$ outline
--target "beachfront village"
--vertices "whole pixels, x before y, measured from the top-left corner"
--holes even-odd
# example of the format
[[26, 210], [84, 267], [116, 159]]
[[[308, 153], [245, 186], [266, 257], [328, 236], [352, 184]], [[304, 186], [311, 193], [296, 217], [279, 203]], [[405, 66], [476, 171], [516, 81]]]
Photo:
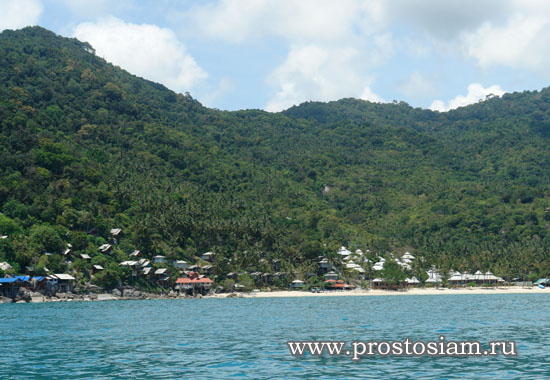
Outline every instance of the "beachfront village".
[[[22, 270], [6, 261], [0, 263], [0, 295], [4, 302], [27, 302], [36, 299], [47, 300], [96, 299], [98, 294], [110, 294], [119, 298], [182, 297], [198, 297], [219, 293], [236, 294], [253, 291], [296, 290], [316, 292], [349, 291], [355, 289], [383, 289], [399, 291], [414, 287], [470, 287], [508, 285], [532, 286], [516, 277], [507, 281], [489, 271], [476, 270], [459, 272], [454, 270], [443, 272], [435, 267], [427, 265], [408, 251], [401, 254], [396, 253], [376, 254], [358, 248], [353, 251], [343, 246], [334, 253], [318, 256], [306, 270], [296, 271], [279, 259], [269, 259], [267, 254], [245, 270], [237, 269], [233, 259], [220, 258], [215, 252], [209, 251], [190, 258], [170, 258], [163, 255], [150, 255], [136, 249], [124, 253], [119, 244], [124, 237], [122, 228], [112, 228], [108, 239], [93, 252], [79, 252], [69, 243], [62, 252], [45, 252], [46, 256], [60, 256], [63, 262], [60, 267], [67, 269], [61, 273], [52, 271], [46, 267], [38, 268], [28, 266]], [[540, 279], [535, 285], [545, 286], [547, 279]]]

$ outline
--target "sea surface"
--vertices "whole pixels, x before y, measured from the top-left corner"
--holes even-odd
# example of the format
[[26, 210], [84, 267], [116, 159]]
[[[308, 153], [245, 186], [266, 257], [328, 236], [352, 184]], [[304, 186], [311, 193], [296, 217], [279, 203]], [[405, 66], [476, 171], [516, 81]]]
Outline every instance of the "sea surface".
[[[0, 379], [342, 379], [550, 379], [550, 297], [546, 295], [449, 295], [224, 299], [200, 299], [13, 304], [0, 305]], [[286, 342], [290, 340], [402, 340], [408, 337], [412, 340], [437, 340], [441, 334], [448, 340], [476, 340], [486, 343], [493, 340], [512, 340], [517, 342], [517, 356], [467, 357], [368, 357], [354, 363], [349, 357], [311, 356], [295, 357], [290, 355]]]

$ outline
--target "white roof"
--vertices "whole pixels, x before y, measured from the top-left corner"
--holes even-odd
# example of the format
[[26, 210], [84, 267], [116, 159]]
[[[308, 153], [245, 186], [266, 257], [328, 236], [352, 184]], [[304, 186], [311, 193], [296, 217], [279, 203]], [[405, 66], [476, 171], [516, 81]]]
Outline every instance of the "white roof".
[[154, 273], [156, 275], [163, 274], [168, 270], [165, 268], [159, 268], [161, 269], [157, 269]]
[[421, 282], [414, 276], [411, 278], [406, 278], [406, 280], [405, 280], [407, 284], [418, 284]]
[[406, 252], [402, 257], [402, 259], [407, 259], [412, 260], [416, 258], [408, 252]]
[[9, 263], [5, 262], [0, 262], [0, 269], [4, 271], [12, 269], [12, 267]]
[[110, 230], [110, 233], [113, 235], [118, 235], [121, 231], [122, 233], [122, 229], [118, 228], [114, 228]]
[[293, 280], [292, 283], [303, 283], [303, 281], [296, 279], [297, 280]]
[[345, 246], [342, 246], [337, 253], [340, 255], [345, 256], [349, 256], [351, 254], [351, 250], [350, 252]]
[[355, 252], [356, 255], [362, 256], [364, 254], [362, 250], [361, 249], [357, 249]]
[[441, 275], [435, 270], [431, 269], [426, 272], [427, 273], [429, 277], [426, 281], [428, 283], [437, 283], [441, 282]]
[[68, 274], [54, 274], [54, 276], [60, 280], [76, 280], [75, 278]]
[[119, 265], [124, 266], [135, 266], [139, 264], [137, 261], [124, 261], [119, 264]]

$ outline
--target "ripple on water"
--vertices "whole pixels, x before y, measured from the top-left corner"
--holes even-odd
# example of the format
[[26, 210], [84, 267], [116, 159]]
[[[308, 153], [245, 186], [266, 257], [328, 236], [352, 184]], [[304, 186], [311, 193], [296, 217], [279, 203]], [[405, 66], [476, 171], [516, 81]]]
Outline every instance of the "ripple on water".
[[[546, 342], [550, 341], [550, 325], [542, 318], [534, 317], [549, 315], [550, 308], [545, 295], [437, 295], [432, 296], [380, 297], [340, 297], [174, 300], [28, 304], [13, 304], [0, 306], [0, 340], [3, 350], [0, 360], [0, 378], [35, 379], [69, 378], [120, 379], [150, 378], [161, 379], [187, 378], [222, 379], [228, 378], [281, 379], [305, 379], [366, 378], [377, 379], [440, 378], [452, 379], [465, 378], [487, 379], [546, 378], [548, 370]], [[408, 336], [411, 340], [435, 340], [443, 334], [447, 340], [478, 340], [485, 344], [492, 340], [513, 340], [517, 342], [518, 357], [451, 358], [407, 357], [367, 358], [355, 363], [346, 357], [291, 357], [286, 346], [287, 340], [401, 340]]]

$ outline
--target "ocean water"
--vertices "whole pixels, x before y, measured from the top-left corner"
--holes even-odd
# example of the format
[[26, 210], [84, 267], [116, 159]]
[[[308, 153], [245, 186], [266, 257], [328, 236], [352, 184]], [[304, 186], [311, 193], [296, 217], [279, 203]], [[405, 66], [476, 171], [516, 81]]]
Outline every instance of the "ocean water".
[[[351, 297], [266, 298], [250, 299], [203, 299], [85, 302], [0, 305], [0, 379], [33, 379], [347, 379], [550, 379], [550, 297], [543, 295], [517, 295], [462, 295]], [[512, 340], [517, 342], [517, 356], [465, 357], [371, 357], [355, 362], [348, 357], [312, 356], [292, 357], [285, 343], [290, 340], [402, 340], [408, 337], [412, 340], [436, 340], [441, 334], [448, 340], [478, 340], [484, 343], [494, 340]]]

